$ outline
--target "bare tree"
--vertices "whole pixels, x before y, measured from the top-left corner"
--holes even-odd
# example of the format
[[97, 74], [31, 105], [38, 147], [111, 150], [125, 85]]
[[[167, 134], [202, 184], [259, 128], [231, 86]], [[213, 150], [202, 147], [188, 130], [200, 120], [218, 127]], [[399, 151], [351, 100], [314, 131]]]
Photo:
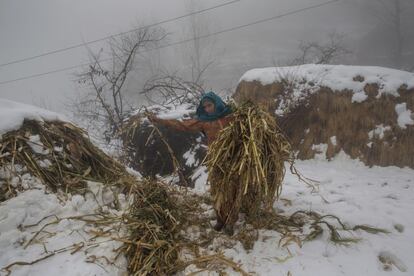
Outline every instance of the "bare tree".
[[352, 52], [346, 48], [344, 42], [345, 35], [333, 32], [328, 34], [327, 41], [320, 42], [314, 41], [302, 41], [299, 46], [300, 54], [295, 58], [288, 63], [291, 65], [297, 65], [310, 63], [317, 64], [323, 64], [334, 63], [340, 58]]
[[[210, 21], [201, 15], [193, 15], [188, 18], [183, 27], [184, 33], [184, 39], [190, 41], [178, 49], [183, 56], [183, 66], [176, 67], [172, 70], [160, 68], [145, 83], [140, 93], [146, 96], [147, 100], [151, 103], [162, 104], [162, 105], [171, 103], [180, 104], [184, 102], [188, 102], [196, 104], [202, 94], [206, 89], [206, 75], [213, 67], [217, 61], [217, 51], [215, 38], [210, 37], [206, 38], [205, 35], [209, 35]], [[190, 13], [200, 9], [199, 5], [192, 1], [186, 6]], [[177, 59], [174, 63], [177, 64]]]
[[175, 73], [169, 73], [165, 72], [159, 76], [155, 76], [146, 81], [140, 94], [144, 94], [147, 98], [150, 103], [154, 103], [163, 105], [173, 103], [177, 104], [181, 104], [185, 102], [190, 103], [196, 104], [201, 97], [204, 90], [197, 82], [187, 81], [180, 77]]
[[119, 130], [122, 126], [125, 116], [130, 109], [125, 103], [125, 93], [124, 88], [128, 75], [138, 64], [136, 57], [146, 51], [155, 47], [166, 37], [165, 32], [161, 29], [140, 28], [137, 31], [109, 40], [109, 58], [103, 58], [104, 52], [102, 48], [97, 54], [89, 49], [89, 56], [91, 60], [89, 67], [77, 75], [77, 81], [81, 84], [86, 85], [88, 89], [88, 93], [77, 101], [77, 111], [87, 118], [94, 120], [104, 120], [112, 134]]

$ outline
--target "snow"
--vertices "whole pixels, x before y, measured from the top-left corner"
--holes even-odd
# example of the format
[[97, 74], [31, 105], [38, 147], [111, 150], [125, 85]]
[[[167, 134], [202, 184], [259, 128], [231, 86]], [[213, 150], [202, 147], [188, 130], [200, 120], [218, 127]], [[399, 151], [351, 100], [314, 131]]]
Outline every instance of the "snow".
[[378, 125], [377, 124], [376, 128], [368, 132], [368, 136], [370, 140], [374, 138], [374, 137], [378, 137], [379, 139], [383, 139], [384, 135], [386, 131], [391, 131], [391, 127], [389, 126], [385, 126], [382, 124]]
[[[155, 104], [148, 107], [147, 106], [147, 111], [151, 112], [156, 113], [158, 118], [165, 119], [181, 119], [187, 117], [189, 117], [195, 110], [194, 104], [190, 103], [178, 103], [174, 102], [172, 103], [163, 105], [159, 105]], [[144, 110], [140, 109], [139, 109], [130, 115], [136, 115], [142, 112]]]
[[397, 120], [399, 127], [405, 129], [407, 125], [413, 125], [414, 123], [413, 116], [411, 110], [407, 109], [406, 103], [399, 103], [401, 104], [396, 104], [395, 108], [398, 118]]
[[192, 176], [192, 180], [193, 180], [195, 184], [194, 191], [195, 192], [199, 194], [202, 194], [207, 192], [209, 188], [209, 185], [207, 181], [208, 180], [207, 167], [203, 166], [199, 166], [195, 171]]
[[34, 152], [40, 154], [45, 155], [49, 154], [49, 150], [45, 148], [40, 139], [40, 136], [38, 135], [33, 135], [29, 137], [28, 145], [31, 147]]
[[379, 87], [379, 93], [377, 97], [384, 93], [399, 96], [397, 91], [402, 85], [406, 85], [407, 89], [414, 88], [414, 73], [381, 67], [367, 66], [328, 65], [306, 64], [306, 65], [283, 67], [273, 67], [253, 69], [248, 71], [241, 77], [240, 81], [259, 81], [264, 85], [268, 85], [283, 79], [295, 82], [299, 87], [292, 92], [298, 94], [293, 97], [299, 100], [303, 95], [304, 91], [314, 91], [320, 87], [328, 87], [335, 91], [339, 91], [348, 90], [354, 93], [352, 100], [354, 102], [363, 102], [367, 97], [364, 91], [365, 84], [377, 83]]
[[27, 119], [41, 121], [68, 121], [68, 119], [63, 115], [50, 111], [37, 107], [4, 99], [0, 99], [0, 135], [1, 135], [9, 131], [19, 129], [23, 123], [24, 119]]
[[351, 100], [354, 104], [354, 102], [360, 103], [366, 100], [368, 97], [365, 92], [361, 91], [362, 92], [354, 93]]
[[[124, 275], [126, 268], [126, 261], [122, 256], [114, 265], [110, 265], [104, 261], [100, 260], [93, 262], [94, 257], [105, 256], [109, 258], [115, 254], [112, 250], [120, 246], [121, 242], [107, 241], [102, 238], [97, 238], [95, 242], [103, 242], [97, 247], [88, 246], [88, 239], [94, 234], [87, 232], [92, 229], [82, 221], [71, 219], [62, 219], [59, 223], [47, 226], [26, 249], [24, 247], [37, 231], [47, 223], [53, 221], [56, 215], [60, 218], [91, 214], [110, 200], [107, 193], [101, 184], [90, 182], [89, 187], [91, 192], [84, 195], [75, 195], [65, 201], [60, 198], [55, 194], [47, 194], [39, 183], [36, 188], [22, 192], [16, 197], [0, 203], [0, 269], [11, 263], [18, 261], [30, 262], [45, 256], [56, 250], [82, 242], [89, 248], [86, 252], [82, 250], [71, 255], [72, 250], [58, 254], [32, 265], [14, 266], [10, 269], [14, 275]], [[36, 227], [24, 227], [36, 223], [47, 216], [51, 216]]]
[[336, 136], [332, 136], [331, 135], [330, 140], [332, 144], [332, 145], [337, 146], [337, 140]]

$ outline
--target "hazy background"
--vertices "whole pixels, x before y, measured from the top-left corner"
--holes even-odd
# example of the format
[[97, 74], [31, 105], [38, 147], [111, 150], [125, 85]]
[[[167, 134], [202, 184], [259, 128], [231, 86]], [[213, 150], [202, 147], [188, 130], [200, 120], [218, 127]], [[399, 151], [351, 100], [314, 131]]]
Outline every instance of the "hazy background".
[[[342, 0], [329, 5], [216, 36], [204, 42], [206, 55], [214, 61], [206, 76], [208, 88], [221, 92], [234, 90], [241, 75], [251, 68], [281, 65], [298, 54], [298, 46], [301, 41], [324, 41], [331, 32], [344, 34], [344, 44], [353, 52], [341, 59], [337, 63], [363, 65], [377, 65], [409, 70], [414, 70], [414, 0], [399, 0], [403, 8], [401, 13], [402, 63], [395, 60], [396, 35], [393, 23], [393, 16], [388, 4], [398, 0]], [[192, 9], [198, 10], [226, 2], [226, 0], [167, 0], [35, 0], [0, 0], [0, 64], [49, 51], [92, 40], [188, 13]], [[192, 17], [200, 26], [201, 34], [214, 32], [324, 2], [323, 0], [242, 0], [242, 1]], [[73, 80], [77, 69], [0, 85], [0, 97], [33, 104], [63, 112], [68, 98], [83, 92]], [[88, 62], [88, 53], [85, 47], [64, 52], [17, 64], [0, 67], [0, 82], [49, 71]], [[148, 53], [148, 70], [153, 66], [185, 71], [188, 66], [188, 57], [189, 45], [184, 44]], [[187, 38], [190, 24], [190, 17], [161, 26], [169, 33], [168, 42], [178, 41]], [[128, 80], [127, 91], [133, 105], [139, 105], [140, 98], [136, 96], [146, 73], [138, 71]], [[93, 51], [106, 46], [104, 42], [89, 46]]]

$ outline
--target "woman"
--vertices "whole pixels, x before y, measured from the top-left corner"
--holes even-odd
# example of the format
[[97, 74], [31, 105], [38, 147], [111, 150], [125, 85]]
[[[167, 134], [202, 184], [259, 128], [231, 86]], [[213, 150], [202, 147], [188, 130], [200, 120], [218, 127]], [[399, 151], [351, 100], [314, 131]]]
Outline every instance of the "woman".
[[[180, 131], [203, 132], [207, 137], [207, 141], [209, 145], [216, 139], [219, 132], [221, 130], [229, 124], [234, 119], [231, 115], [232, 111], [230, 107], [226, 105], [220, 97], [213, 92], [209, 92], [204, 94], [197, 108], [196, 112], [197, 118], [195, 119], [189, 119], [181, 121], [173, 119], [161, 119], [152, 114], [148, 116], [149, 120], [154, 123], [173, 128]], [[219, 231], [226, 225], [225, 232], [231, 235], [233, 232], [233, 219], [231, 223], [227, 224], [225, 222], [228, 214], [224, 214], [222, 210], [216, 210], [217, 218], [217, 223], [214, 227], [215, 230]]]

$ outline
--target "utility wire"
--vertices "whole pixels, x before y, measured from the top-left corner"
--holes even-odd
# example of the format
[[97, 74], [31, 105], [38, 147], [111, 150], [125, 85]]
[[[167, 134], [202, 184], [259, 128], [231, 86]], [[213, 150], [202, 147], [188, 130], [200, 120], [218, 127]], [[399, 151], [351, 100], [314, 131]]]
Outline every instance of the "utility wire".
[[202, 13], [239, 2], [242, 0], [233, 0], [221, 4], [204, 9], [196, 11], [176, 17], [168, 19], [155, 23], [130, 30], [103, 37], [98, 39], [93, 40], [78, 44], [76, 44], [66, 47], [46, 52], [40, 54], [19, 59], [4, 63], [0, 64], [0, 67], [3, 67], [9, 65], [20, 63], [31, 60], [50, 55], [66, 51], [73, 49], [82, 47], [86, 45], [92, 44], [109, 39], [115, 37], [123, 35], [140, 30], [160, 25], [178, 20], [194, 15]]
[[[137, 52], [138, 53], [146, 52], [165, 48], [182, 44], [190, 42], [194, 40], [206, 38], [217, 35], [248, 27], [254, 25], [277, 19], [291, 15], [303, 12], [309, 10], [317, 8], [340, 1], [341, 0], [332, 0], [326, 2], [310, 6], [289, 12], [271, 17], [255, 21], [245, 24], [233, 27], [219, 31], [208, 34], [195, 37], [171, 43], [152, 49], [145, 50]], [[55, 70], [36, 74], [5, 81], [1, 81], [0, 85], [4, 84], [23, 80], [42, 76], [59, 72], [67, 71], [73, 69], [80, 67], [86, 66], [92, 63], [84, 63], [82, 64], [76, 65]], [[113, 59], [111, 58], [101, 59], [101, 62], [105, 62]]]

